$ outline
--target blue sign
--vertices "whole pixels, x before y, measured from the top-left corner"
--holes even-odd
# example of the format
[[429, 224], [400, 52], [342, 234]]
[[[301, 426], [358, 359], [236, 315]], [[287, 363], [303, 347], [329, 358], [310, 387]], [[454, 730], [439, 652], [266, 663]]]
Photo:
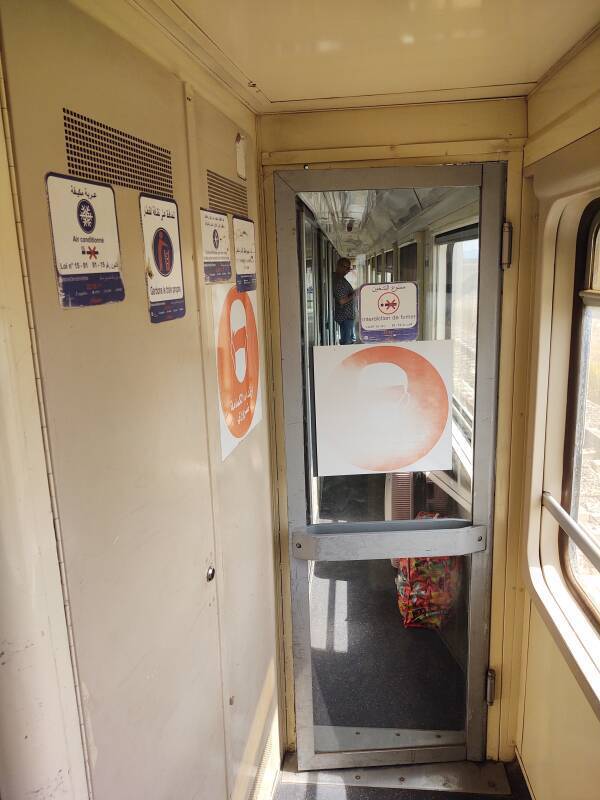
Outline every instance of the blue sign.
[[93, 207], [90, 201], [86, 200], [80, 200], [77, 205], [77, 218], [80, 226], [84, 233], [90, 234], [94, 231], [96, 224], [96, 215]]
[[153, 254], [155, 266], [163, 277], [167, 277], [172, 272], [173, 266], [173, 246], [169, 235], [165, 229], [161, 227], [155, 231], [153, 239]]

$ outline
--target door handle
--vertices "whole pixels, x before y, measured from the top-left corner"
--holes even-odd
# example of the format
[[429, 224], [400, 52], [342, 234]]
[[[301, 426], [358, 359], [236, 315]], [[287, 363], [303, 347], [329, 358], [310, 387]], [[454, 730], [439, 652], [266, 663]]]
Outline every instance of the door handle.
[[215, 567], [211, 565], [208, 569], [206, 574], [206, 578], [207, 582], [211, 582], [215, 577], [216, 573]]
[[335, 526], [334, 530], [323, 532], [324, 525], [307, 526], [292, 533], [292, 550], [294, 557], [304, 560], [327, 561], [371, 560], [387, 558], [416, 557], [441, 557], [466, 555], [485, 550], [487, 545], [487, 527], [482, 525], [453, 525], [451, 520], [439, 520], [440, 526], [425, 528], [413, 522], [414, 527], [386, 528], [373, 529], [369, 526], [354, 525], [351, 531], [340, 530], [341, 526]]

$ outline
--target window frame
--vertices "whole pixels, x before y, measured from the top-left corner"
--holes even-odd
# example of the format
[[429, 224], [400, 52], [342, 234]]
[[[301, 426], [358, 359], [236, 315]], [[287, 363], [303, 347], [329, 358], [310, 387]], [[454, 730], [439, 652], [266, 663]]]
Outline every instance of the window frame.
[[[581, 381], [582, 364], [581, 355], [581, 344], [585, 311], [589, 306], [598, 304], [589, 302], [589, 293], [594, 292], [600, 299], [600, 291], [593, 286], [596, 248], [600, 248], [600, 197], [590, 203], [582, 214], [577, 234], [575, 258], [569, 367], [563, 461], [563, 472], [561, 496], [561, 505], [569, 517], [572, 506], [574, 467], [577, 444], [578, 416], [578, 398]], [[559, 557], [566, 582], [592, 624], [600, 633], [600, 613], [579, 583], [573, 571], [569, 554], [569, 545], [572, 540], [564, 529], [559, 528]]]
[[577, 238], [585, 211], [592, 202], [600, 199], [600, 187], [547, 202], [537, 244], [534, 292], [532, 338], [530, 342], [528, 430], [527, 464], [525, 470], [526, 495], [524, 505], [524, 574], [529, 593], [595, 714], [600, 718], [600, 632], [591, 621], [577, 594], [573, 592], [562, 564], [560, 552], [560, 515], [568, 518], [557, 499], [562, 497], [568, 388], [571, 348], [571, 334]]
[[[465, 224], [464, 220], [448, 226], [441, 232], [431, 234], [432, 268], [430, 289], [434, 298], [433, 303], [429, 308], [429, 318], [427, 322], [431, 338], [451, 339], [452, 307], [451, 303], [453, 271], [453, 249], [455, 244], [475, 240], [480, 241], [480, 224], [478, 219]], [[460, 479], [460, 473], [453, 464], [451, 469], [443, 472], [437, 471], [430, 473], [430, 479], [452, 497], [467, 514], [472, 514], [472, 499], [473, 461], [461, 460], [461, 468], [468, 473], [471, 483], [471, 488], [467, 494]], [[459, 453], [464, 450], [463, 441], [473, 454], [475, 432], [474, 427], [474, 416], [452, 396], [452, 412], [453, 422], [456, 418], [459, 437], [456, 442], [453, 424], [453, 451], [460, 460]], [[478, 257], [477, 294], [477, 305], [479, 308], [480, 262]], [[464, 433], [465, 422], [471, 426], [469, 436]], [[443, 251], [437, 248], [446, 247]]]

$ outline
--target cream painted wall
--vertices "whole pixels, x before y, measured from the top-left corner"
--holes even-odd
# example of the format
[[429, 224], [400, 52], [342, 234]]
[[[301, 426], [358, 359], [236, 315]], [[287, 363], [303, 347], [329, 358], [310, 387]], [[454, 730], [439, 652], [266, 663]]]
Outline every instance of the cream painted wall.
[[[247, 800], [264, 754], [260, 779], [264, 786], [272, 785], [279, 767], [278, 713], [273, 552], [269, 441], [267, 422], [267, 392], [263, 314], [260, 299], [262, 292], [262, 271], [259, 253], [258, 264], [258, 325], [261, 335], [263, 421], [225, 461], [221, 459], [215, 341], [213, 299], [214, 288], [199, 281], [211, 464], [214, 515], [218, 554], [222, 575], [218, 583], [223, 672], [224, 709], [230, 796], [235, 800]], [[210, 207], [206, 172], [210, 169], [238, 183], [234, 145], [237, 133], [245, 134], [249, 156], [247, 167], [248, 215], [256, 221], [257, 245], [260, 238], [258, 219], [258, 182], [255, 129], [243, 129], [192, 89], [187, 94], [190, 157], [194, 210]]]
[[569, 60], [550, 71], [549, 76], [527, 97], [529, 137], [525, 149], [525, 164], [530, 165], [542, 158], [595, 130], [600, 126], [600, 27], [584, 42]]
[[460, 144], [462, 153], [488, 152], [481, 143], [493, 141], [495, 151], [506, 149], [512, 143], [517, 144], [527, 135], [526, 105], [523, 97], [498, 100], [410, 105], [373, 109], [360, 109], [264, 115], [260, 118], [261, 146], [264, 164], [290, 164], [303, 162], [354, 160], [361, 158], [388, 158], [430, 155], [453, 151], [451, 144]]
[[522, 738], [518, 752], [535, 800], [597, 800], [600, 783], [600, 721], [593, 712], [541, 617], [533, 607], [530, 620], [524, 692], [524, 714]]
[[[30, 273], [58, 514], [66, 569], [93, 790], [96, 800], [189, 798], [218, 798], [262, 796], [279, 763], [276, 691], [273, 549], [267, 408], [262, 422], [225, 462], [221, 463], [216, 415], [216, 364], [212, 330], [211, 290], [203, 285], [196, 267], [200, 263], [197, 221], [200, 205], [206, 205], [206, 166], [235, 178], [234, 145], [240, 119], [250, 139], [247, 164], [250, 214], [257, 218], [258, 205], [253, 116], [232, 96], [224, 97], [222, 90], [206, 92], [223, 110], [215, 110], [201, 93], [185, 93], [182, 80], [64, 0], [5, 1], [1, 7], [2, 34], [28, 265]], [[61, 310], [58, 302], [44, 182], [46, 171], [67, 172], [62, 115], [65, 106], [171, 150], [175, 196], [179, 210], [187, 312], [184, 319], [153, 325], [149, 321], [137, 190], [115, 186], [126, 300], [97, 308]], [[207, 584], [206, 568], [216, 563], [217, 579]], [[56, 552], [45, 549], [56, 573]], [[21, 800], [21, 795], [6, 793], [6, 800]]]
[[[521, 698], [516, 731], [517, 751], [535, 800], [596, 800], [600, 783], [600, 722], [582, 691], [546, 623], [536, 608], [530, 596], [526, 594], [524, 605], [525, 630], [520, 681]], [[528, 262], [536, 263], [534, 250], [544, 254], [546, 237], [549, 243], [548, 258], [537, 257], [538, 271], [533, 301], [543, 306], [537, 295], [541, 293], [542, 273], [550, 277], [554, 269], [556, 210], [584, 191], [600, 196], [600, 94], [598, 90], [600, 70], [600, 37], [590, 38], [568, 63], [559, 66], [531, 96], [528, 105], [529, 139], [525, 149], [525, 157], [539, 203], [539, 213], [532, 213], [524, 234], [529, 244]], [[532, 474], [544, 470], [544, 444], [528, 454]], [[522, 349], [531, 350], [530, 335], [536, 340], [535, 322], [532, 330], [523, 330]], [[530, 441], [534, 441], [535, 418], [532, 406], [528, 422]], [[525, 503], [525, 519], [536, 521], [540, 514]], [[543, 414], [536, 414], [542, 427], [538, 438], [545, 438]], [[525, 522], [522, 537], [526, 536], [529, 523]], [[526, 309], [528, 317], [532, 319], [531, 309]]]

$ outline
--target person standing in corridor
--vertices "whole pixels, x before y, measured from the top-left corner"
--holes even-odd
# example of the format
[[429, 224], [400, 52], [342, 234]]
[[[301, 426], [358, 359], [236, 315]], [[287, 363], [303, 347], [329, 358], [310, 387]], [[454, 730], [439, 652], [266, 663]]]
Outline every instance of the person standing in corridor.
[[356, 343], [354, 330], [355, 322], [355, 290], [345, 277], [351, 269], [351, 263], [348, 258], [340, 257], [337, 262], [333, 282], [334, 310], [334, 318], [340, 329], [340, 344], [344, 345]]

